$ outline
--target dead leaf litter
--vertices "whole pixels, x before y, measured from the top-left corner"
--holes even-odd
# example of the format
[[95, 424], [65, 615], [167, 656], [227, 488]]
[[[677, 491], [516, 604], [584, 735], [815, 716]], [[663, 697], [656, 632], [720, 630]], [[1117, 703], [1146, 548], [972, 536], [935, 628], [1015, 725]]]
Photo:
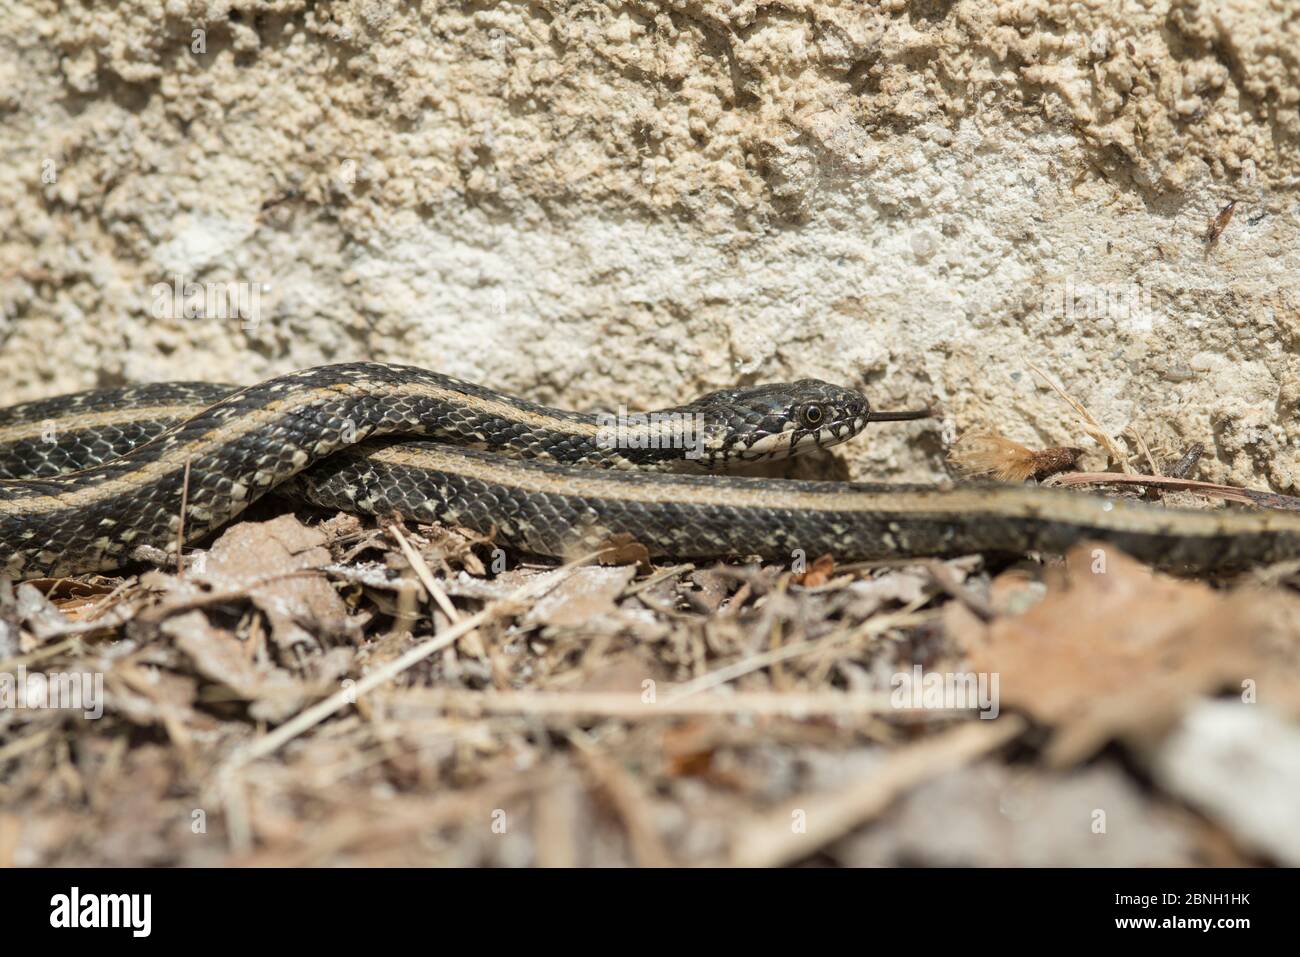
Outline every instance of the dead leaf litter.
[[[1211, 865], [1297, 862], [1292, 788], [1300, 709], [1300, 601], [1293, 572], [1210, 584], [1162, 577], [1112, 549], [1079, 546], [1064, 560], [989, 567], [981, 558], [842, 568], [826, 557], [797, 570], [751, 565], [650, 566], [631, 542], [609, 555], [556, 568], [501, 554], [487, 539], [454, 529], [283, 515], [233, 525], [176, 570], [0, 585], [0, 865], [899, 865]], [[1242, 800], [1241, 774], [1258, 800]]]

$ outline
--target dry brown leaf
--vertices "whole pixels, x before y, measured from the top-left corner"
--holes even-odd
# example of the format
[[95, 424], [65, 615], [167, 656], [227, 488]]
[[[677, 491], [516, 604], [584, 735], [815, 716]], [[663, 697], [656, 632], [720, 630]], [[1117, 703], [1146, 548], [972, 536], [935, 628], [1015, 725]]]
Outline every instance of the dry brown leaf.
[[106, 675], [105, 710], [122, 715], [134, 724], [148, 726], [176, 721], [188, 726], [195, 725], [210, 727], [216, 723], [192, 708], [197, 692], [197, 682], [193, 677], [156, 669], [148, 669], [131, 665], [119, 665]]
[[[702, 569], [690, 573], [689, 580], [698, 588], [685, 591], [684, 595], [695, 609], [704, 613], [711, 613], [716, 611], [735, 589], [735, 579], [723, 574], [716, 569]], [[676, 587], [672, 582], [668, 582], [669, 589]]]
[[614, 602], [635, 576], [635, 568], [631, 566], [613, 566], [609, 567], [587, 567], [578, 569], [538, 601], [523, 620], [526, 625], [573, 626], [586, 624], [596, 618], [612, 615], [616, 611]]
[[324, 532], [304, 526], [294, 515], [283, 515], [266, 522], [244, 522], [229, 528], [214, 544], [200, 567], [193, 568], [191, 577], [223, 592], [246, 590], [251, 601], [266, 614], [274, 642], [283, 649], [300, 642], [315, 646], [321, 638], [348, 635], [350, 625], [347, 606], [324, 575], [285, 575], [324, 568], [332, 562]]
[[176, 644], [192, 661], [200, 674], [230, 689], [241, 698], [251, 702], [250, 712], [256, 719], [276, 722], [299, 710], [305, 700], [307, 692], [304, 686], [285, 670], [265, 663], [259, 665], [252, 660], [247, 645], [225, 630], [213, 627], [201, 611], [194, 611], [168, 619], [160, 627], [161, 631], [175, 640]]
[[619, 533], [608, 537], [601, 543], [598, 561], [600, 565], [624, 565], [633, 564], [648, 569], [651, 565], [649, 551], [629, 533]]
[[648, 656], [628, 654], [617, 658], [606, 659], [586, 673], [574, 687], [575, 691], [591, 693], [600, 692], [612, 693], [619, 692], [643, 694], [646, 680], [657, 682], [667, 681], [671, 675], [659, 662]]
[[474, 546], [491, 545], [491, 537], [477, 534], [471, 530], [458, 527], [430, 526], [421, 525], [420, 534], [429, 544], [420, 548], [421, 555], [432, 565], [441, 567], [448, 573], [456, 566], [463, 567], [470, 575], [483, 578], [487, 570], [473, 550]]
[[5, 618], [20, 626], [37, 640], [33, 643], [27, 636], [19, 640], [19, 648], [25, 654], [42, 643], [53, 640], [73, 630], [73, 625], [44, 594], [30, 583], [22, 583], [16, 586], [12, 599], [3, 599], [3, 609]]
[[[933, 577], [921, 568], [913, 566], [881, 570], [872, 577], [851, 582], [841, 592], [844, 613], [855, 619], [866, 620], [888, 604], [910, 605], [921, 600], [932, 585]], [[954, 574], [958, 580], [964, 580], [965, 576], [961, 569], [955, 569]]]
[[1276, 592], [1218, 592], [1203, 584], [1160, 576], [1111, 547], [1084, 543], [1068, 553], [1065, 566], [1050, 570], [1047, 597], [1016, 617], [1001, 617], [986, 625], [955, 603], [945, 609], [950, 635], [967, 648], [973, 671], [998, 675], [1001, 708], [1019, 710], [1056, 729], [1047, 758], [1058, 766], [1086, 759], [1112, 737], [1162, 735], [1186, 706], [1203, 694], [1240, 687], [1249, 680], [1292, 703], [1300, 703], [1300, 686], [1294, 676], [1300, 620], [1300, 602]]
[[507, 570], [491, 578], [478, 578], [463, 572], [440, 583], [446, 594], [452, 597], [470, 598], [487, 601], [504, 599], [514, 591], [537, 581], [539, 587], [544, 587], [545, 580], [564, 581], [565, 574], [556, 569], [517, 568]]
[[833, 556], [826, 554], [816, 558], [804, 572], [793, 576], [793, 581], [808, 588], [815, 588], [825, 585], [833, 577], [835, 569], [835, 562]]
[[1034, 572], [1026, 568], [1014, 567], [1001, 573], [990, 583], [989, 600], [994, 611], [1000, 615], [1019, 615], [1042, 599], [1046, 593], [1046, 586]]

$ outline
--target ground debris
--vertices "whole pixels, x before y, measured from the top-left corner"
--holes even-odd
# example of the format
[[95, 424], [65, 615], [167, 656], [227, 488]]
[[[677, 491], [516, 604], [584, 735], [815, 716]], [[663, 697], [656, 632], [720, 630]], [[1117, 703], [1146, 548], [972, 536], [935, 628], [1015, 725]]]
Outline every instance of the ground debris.
[[1228, 692], [1250, 699], [1264, 686], [1270, 698], [1294, 715], [1300, 707], [1300, 684], [1294, 667], [1300, 656], [1300, 599], [1290, 595], [1247, 590], [1225, 593], [1200, 583], [1167, 578], [1149, 570], [1111, 547], [1079, 545], [1049, 579], [1046, 597], [1023, 613], [982, 624], [957, 604], [947, 607], [950, 629], [968, 649], [974, 671], [999, 674], [1002, 706], [1020, 710], [1055, 730], [1044, 757], [1053, 765], [1068, 765], [1088, 758], [1111, 739], [1162, 736], [1202, 694]]
[[[1297, 859], [1267, 808], [1285, 808], [1293, 786], [1252, 785], [1251, 793], [1278, 798], [1264, 807], [1231, 798], [1243, 747], [1261, 771], [1273, 756], [1244, 738], [1294, 749], [1300, 705], [1300, 601], [1281, 580], [1230, 589], [1160, 577], [1109, 548], [1100, 574], [1089, 548], [1058, 564], [988, 565], [981, 559], [840, 567], [826, 558], [798, 568], [744, 564], [649, 566], [638, 553], [597, 564], [591, 555], [561, 567], [533, 564], [455, 529], [288, 516], [236, 524], [186, 558], [184, 571], [150, 570], [137, 579], [61, 579], [0, 589], [0, 865], [746, 865], [837, 864], [1224, 865]], [[64, 691], [102, 683], [102, 710], [46, 707], [17, 695], [19, 668]], [[1134, 758], [1079, 764], [1111, 746]], [[1267, 720], [1248, 734], [1223, 729]], [[1245, 700], [1268, 700], [1266, 717]]]

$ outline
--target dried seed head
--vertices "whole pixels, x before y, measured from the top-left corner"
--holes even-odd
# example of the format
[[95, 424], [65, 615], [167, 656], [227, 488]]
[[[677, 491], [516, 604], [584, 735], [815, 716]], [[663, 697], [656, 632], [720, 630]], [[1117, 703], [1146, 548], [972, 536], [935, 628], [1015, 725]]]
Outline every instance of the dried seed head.
[[1074, 467], [1082, 453], [1081, 449], [1070, 447], [1052, 447], [1040, 450], [1033, 450], [990, 429], [980, 429], [966, 433], [959, 439], [949, 458], [957, 468], [970, 475], [985, 476], [1004, 482], [1022, 482], [1032, 478], [1039, 479]]

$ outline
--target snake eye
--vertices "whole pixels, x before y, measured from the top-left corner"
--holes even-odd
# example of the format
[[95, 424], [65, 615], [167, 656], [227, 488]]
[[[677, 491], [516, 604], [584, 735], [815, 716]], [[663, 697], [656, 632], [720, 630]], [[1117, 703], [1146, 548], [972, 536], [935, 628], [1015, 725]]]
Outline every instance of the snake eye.
[[801, 416], [804, 425], [810, 428], [816, 428], [820, 426], [826, 418], [826, 414], [822, 405], [817, 403], [810, 403], [801, 410]]

